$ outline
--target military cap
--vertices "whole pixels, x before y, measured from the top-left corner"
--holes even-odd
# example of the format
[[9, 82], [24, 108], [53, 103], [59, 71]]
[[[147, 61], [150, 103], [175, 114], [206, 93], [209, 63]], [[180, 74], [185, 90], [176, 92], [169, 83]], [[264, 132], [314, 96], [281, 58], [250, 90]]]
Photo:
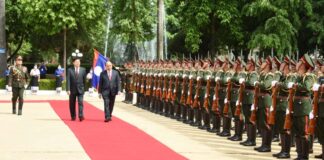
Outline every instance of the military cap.
[[305, 55], [304, 53], [304, 55], [301, 59], [306, 65], [308, 68], [314, 69], [314, 65], [315, 66], [313, 61], [310, 56], [306, 53]]
[[286, 64], [290, 64], [290, 60], [291, 61], [289, 57], [286, 55], [284, 58], [283, 62], [288, 63]]

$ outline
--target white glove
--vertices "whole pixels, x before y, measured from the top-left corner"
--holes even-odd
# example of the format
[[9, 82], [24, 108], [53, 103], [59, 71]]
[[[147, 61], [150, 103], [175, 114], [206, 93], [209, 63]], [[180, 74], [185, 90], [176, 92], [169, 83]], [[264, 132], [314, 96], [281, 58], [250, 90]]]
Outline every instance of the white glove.
[[186, 76], [186, 74], [182, 74], [184, 75], [181, 77], [185, 78]]
[[251, 111], [254, 111], [255, 109], [255, 107], [253, 103], [251, 106]]
[[272, 81], [271, 85], [272, 83], [272, 87], [274, 87], [277, 83], [279, 81]]
[[236, 104], [237, 107], [239, 105], [239, 101], [237, 99]]
[[227, 104], [228, 102], [227, 98], [224, 99], [224, 104]]
[[28, 85], [26, 85], [28, 84], [24, 85], [24, 88], [27, 89]]
[[227, 77], [226, 81], [228, 82], [232, 79], [230, 77]]
[[318, 83], [316, 83], [314, 84], [312, 89], [314, 90], [312, 91], [318, 91], [320, 86]]
[[246, 80], [244, 78], [240, 78], [239, 81], [240, 85], [241, 84]]
[[12, 87], [8, 86], [7, 90], [9, 91], [7, 92], [11, 92], [12, 91]]
[[190, 75], [189, 78], [190, 79], [194, 76]]
[[208, 81], [210, 79], [210, 75], [208, 75], [207, 78]]
[[288, 88], [291, 89], [293, 87], [294, 83], [295, 82], [289, 82], [288, 84]]
[[161, 74], [161, 73], [159, 73], [158, 75], [160, 78]]
[[178, 77], [179, 75], [180, 74], [175, 74], [175, 77]]
[[216, 77], [215, 80], [216, 82], [220, 80], [220, 77]]
[[205, 95], [205, 98], [207, 98], [207, 92]]
[[288, 107], [286, 110], [286, 115], [288, 115], [290, 113]]
[[270, 107], [270, 112], [273, 112], [274, 109], [272, 105]]
[[199, 75], [197, 78], [197, 81], [200, 80], [201, 77]]
[[260, 82], [256, 81], [255, 81], [254, 84], [255, 87], [256, 85], [257, 84]]
[[213, 99], [214, 100], [216, 100], [216, 96], [214, 94]]
[[314, 115], [313, 110], [309, 113], [309, 118], [312, 119], [314, 119]]

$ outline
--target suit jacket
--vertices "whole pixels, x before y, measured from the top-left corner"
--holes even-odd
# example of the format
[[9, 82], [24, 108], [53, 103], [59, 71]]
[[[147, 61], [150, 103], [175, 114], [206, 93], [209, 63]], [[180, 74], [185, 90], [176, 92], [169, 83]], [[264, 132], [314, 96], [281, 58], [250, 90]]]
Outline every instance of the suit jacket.
[[70, 94], [75, 94], [79, 93], [80, 94], [84, 94], [86, 78], [86, 72], [85, 68], [81, 67], [79, 69], [79, 73], [77, 77], [75, 70], [75, 68], [74, 67], [70, 67], [67, 72], [66, 87], [67, 91], [69, 91], [72, 93]]
[[116, 70], [112, 70], [111, 80], [110, 81], [108, 76], [107, 69], [100, 74], [100, 75], [98, 91], [103, 96], [107, 96], [111, 95], [113, 96], [117, 95], [117, 94], [121, 87], [121, 80], [119, 74]]

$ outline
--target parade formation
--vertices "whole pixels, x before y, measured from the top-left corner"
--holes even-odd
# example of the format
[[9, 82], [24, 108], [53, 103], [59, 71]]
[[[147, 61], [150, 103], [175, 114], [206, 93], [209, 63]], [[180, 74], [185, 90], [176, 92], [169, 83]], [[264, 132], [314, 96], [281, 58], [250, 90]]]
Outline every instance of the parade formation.
[[[259, 58], [249, 55], [246, 63], [242, 57], [219, 56], [215, 59], [192, 60], [184, 59], [180, 61], [167, 60], [151, 61], [141, 61], [125, 63], [125, 70], [122, 74], [122, 86], [125, 90], [125, 103], [132, 103], [137, 106], [148, 110], [216, 134], [232, 141], [242, 141], [238, 144], [245, 146], [260, 146], [253, 148], [258, 152], [271, 152], [271, 143], [280, 139], [281, 151], [272, 155], [278, 158], [290, 158], [291, 147], [296, 146], [297, 159], [308, 159], [313, 150], [313, 143], [316, 138], [322, 146], [323, 154], [324, 135], [324, 74], [323, 58], [315, 59], [305, 53], [297, 62], [287, 56], [280, 60], [276, 57]], [[261, 136], [262, 144], [256, 144], [256, 136]], [[243, 133], [247, 133], [247, 139], [243, 141], [242, 137]], [[322, 154], [314, 157], [322, 159]], [[233, 128], [234, 135], [230, 134]]]

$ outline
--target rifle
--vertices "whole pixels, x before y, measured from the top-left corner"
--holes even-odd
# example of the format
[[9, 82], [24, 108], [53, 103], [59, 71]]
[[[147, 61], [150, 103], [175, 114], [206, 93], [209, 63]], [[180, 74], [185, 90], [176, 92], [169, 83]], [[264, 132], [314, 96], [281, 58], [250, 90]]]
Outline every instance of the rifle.
[[199, 94], [201, 87], [201, 80], [200, 76], [197, 80], [196, 91], [194, 100], [193, 104], [193, 108], [199, 107], [200, 105], [199, 98]]
[[209, 106], [209, 102], [210, 90], [211, 82], [210, 78], [207, 79], [206, 90], [206, 94], [204, 100], [203, 106], [207, 112], [209, 112], [208, 107]]
[[226, 91], [227, 91], [226, 95], [227, 103], [224, 104], [224, 108], [223, 112], [224, 116], [226, 116], [227, 118], [230, 106], [230, 102], [229, 102], [231, 98], [231, 86], [232, 88], [231, 80], [229, 80], [228, 83]]
[[170, 74], [169, 81], [169, 89], [167, 90], [166, 101], [171, 101], [172, 93], [172, 89], [173, 79], [171, 75]]
[[144, 73], [144, 75], [142, 75], [140, 89], [140, 93], [145, 94], [145, 92], [144, 85], [147, 77]]
[[137, 75], [136, 82], [136, 92], [140, 92], [140, 86], [141, 74], [138, 73]]
[[161, 86], [162, 78], [164, 77], [160, 76], [159, 76], [157, 77], [158, 81], [157, 79], [158, 83], [157, 81], [158, 85], [157, 83], [156, 93], [156, 97], [159, 98], [161, 97]]
[[192, 104], [192, 100], [193, 88], [193, 78], [190, 78], [189, 82], [189, 86], [188, 95], [186, 102], [187, 105], [191, 105]]
[[268, 123], [269, 125], [273, 125], [275, 124], [276, 110], [277, 102], [277, 98], [278, 88], [276, 84], [273, 88], [272, 86], [272, 112], [271, 110], [270, 115], [268, 119]]
[[150, 96], [151, 92], [152, 78], [152, 76], [150, 75], [148, 75], [146, 81], [146, 87], [145, 94], [146, 96]]
[[163, 79], [163, 87], [161, 100], [165, 99], [167, 95], [167, 88], [168, 90], [167, 85], [167, 76], [165, 75]]
[[238, 103], [236, 105], [235, 116], [240, 116], [242, 111], [242, 104], [243, 96], [243, 92], [245, 88], [244, 82], [240, 84], [239, 92]]
[[292, 88], [289, 89], [288, 102], [288, 113], [289, 111], [288, 115], [286, 112], [285, 122], [284, 125], [284, 129], [288, 131], [292, 130], [291, 129], [292, 123], [292, 119], [293, 103], [294, 89]]
[[173, 92], [171, 100], [173, 101], [173, 104], [175, 102], [177, 94], [176, 95], [178, 88], [179, 82], [179, 78], [180, 77], [176, 76], [174, 88], [174, 92]]
[[[313, 119], [310, 120], [310, 123], [308, 128], [308, 132], [310, 135], [314, 135], [316, 126], [318, 113], [318, 107], [319, 95], [319, 91], [314, 91], [313, 104], [313, 115], [314, 115]], [[322, 92], [323, 94], [323, 91]]]
[[212, 107], [212, 111], [214, 111], [216, 113], [220, 112], [219, 111], [219, 85], [220, 87], [219, 81], [216, 81], [216, 83], [214, 91], [214, 95]]
[[255, 85], [254, 94], [254, 100], [253, 104], [254, 106], [254, 110], [251, 112], [250, 121], [254, 126], [256, 123], [256, 115], [258, 103], [259, 89], [259, 85], [257, 84]]
[[152, 96], [155, 97], [156, 97], [157, 84], [158, 80], [158, 76], [153, 75], [152, 79], [153, 81], [153, 85]]
[[185, 90], [186, 86], [185, 86], [187, 83], [187, 79], [188, 78], [184, 77], [182, 83], [182, 91], [180, 101], [181, 104], [185, 104], [186, 102], [186, 100], [185, 93], [186, 95]]

